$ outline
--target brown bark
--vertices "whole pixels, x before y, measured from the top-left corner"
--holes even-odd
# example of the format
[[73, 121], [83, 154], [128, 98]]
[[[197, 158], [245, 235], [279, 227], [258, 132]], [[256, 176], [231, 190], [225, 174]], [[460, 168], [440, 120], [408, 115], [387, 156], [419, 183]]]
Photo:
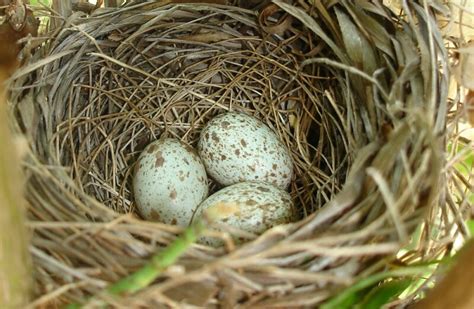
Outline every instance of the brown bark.
[[23, 5], [25, 4], [11, 4], [6, 10], [6, 20], [0, 26], [0, 66], [3, 71], [3, 74], [9, 75], [14, 71], [19, 64], [18, 56], [22, 47], [17, 41], [29, 35], [36, 36], [38, 29], [38, 22], [33, 15], [34, 14]]

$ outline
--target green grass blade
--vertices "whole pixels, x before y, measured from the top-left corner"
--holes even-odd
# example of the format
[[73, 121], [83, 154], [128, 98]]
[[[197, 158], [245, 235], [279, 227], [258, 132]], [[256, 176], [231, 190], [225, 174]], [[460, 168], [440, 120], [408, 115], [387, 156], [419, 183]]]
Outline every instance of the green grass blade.
[[360, 280], [334, 297], [330, 299], [326, 302], [319, 308], [324, 309], [334, 309], [351, 308], [362, 300], [360, 296], [364, 290], [370, 287], [387, 278], [413, 276], [420, 276], [431, 270], [427, 267], [407, 267], [389, 271], [381, 272]]
[[406, 279], [394, 280], [383, 283], [371, 290], [361, 303], [357, 304], [357, 308], [364, 309], [376, 309], [380, 308], [384, 305], [393, 300], [397, 297], [411, 285], [414, 283], [414, 279], [408, 278]]

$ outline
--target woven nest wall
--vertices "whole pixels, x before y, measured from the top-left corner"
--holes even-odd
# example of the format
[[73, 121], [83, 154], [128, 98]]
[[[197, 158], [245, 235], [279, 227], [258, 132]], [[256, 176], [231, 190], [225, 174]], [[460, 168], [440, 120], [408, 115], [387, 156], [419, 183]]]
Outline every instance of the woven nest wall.
[[[216, 115], [229, 110], [245, 112], [265, 122], [290, 150], [296, 172], [289, 190], [301, 220], [274, 228], [241, 246], [227, 245], [216, 249], [195, 243], [178, 262], [152, 285], [135, 295], [118, 300], [124, 306], [148, 305], [230, 307], [288, 307], [320, 304], [361, 277], [384, 269], [418, 225], [436, 220], [442, 239], [444, 194], [443, 159], [447, 82], [446, 53], [435, 23], [433, 8], [409, 2], [399, 16], [377, 2], [352, 3], [335, 1], [312, 5], [302, 2], [292, 5], [278, 1], [258, 12], [231, 6], [195, 4], [161, 5], [147, 2], [117, 9], [101, 10], [89, 17], [74, 16], [17, 74], [11, 90], [17, 129], [28, 137], [30, 149], [25, 165], [27, 176], [26, 193], [33, 236], [31, 250], [34, 256], [37, 304], [58, 304], [81, 300], [142, 266], [150, 255], [170, 244], [183, 229], [176, 226], [143, 221], [135, 213], [130, 181], [134, 164], [144, 146], [162, 136], [173, 136], [195, 147], [202, 126]], [[431, 249], [425, 244], [432, 234], [427, 226], [421, 233], [422, 245], [399, 259], [404, 261], [428, 255]]]

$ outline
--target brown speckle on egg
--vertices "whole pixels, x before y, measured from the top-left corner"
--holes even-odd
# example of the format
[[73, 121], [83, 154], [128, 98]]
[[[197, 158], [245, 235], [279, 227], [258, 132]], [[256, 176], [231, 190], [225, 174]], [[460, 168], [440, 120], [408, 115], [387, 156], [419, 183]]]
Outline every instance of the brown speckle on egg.
[[154, 143], [153, 145], [152, 145], [148, 148], [147, 152], [150, 154], [156, 151], [157, 147]]
[[137, 165], [136, 163], [134, 169], [133, 173], [136, 174], [137, 174], [142, 166], [142, 165], [137, 163]]
[[244, 203], [249, 206], [253, 206], [257, 204], [258, 203], [254, 200], [250, 199], [251, 200], [248, 200]]
[[155, 168], [157, 168], [162, 167], [165, 161], [162, 155], [162, 152], [160, 151], [158, 151], [155, 156], [156, 158], [155, 164]]
[[177, 193], [175, 189], [173, 189], [170, 193], [169, 197], [174, 200], [175, 198], [176, 200], [177, 194]]
[[150, 218], [155, 221], [160, 221], [161, 218], [159, 213], [157, 213], [159, 212], [155, 210], [151, 210], [150, 214]]
[[212, 140], [217, 143], [219, 143], [220, 139], [219, 138], [215, 132], [212, 132]]

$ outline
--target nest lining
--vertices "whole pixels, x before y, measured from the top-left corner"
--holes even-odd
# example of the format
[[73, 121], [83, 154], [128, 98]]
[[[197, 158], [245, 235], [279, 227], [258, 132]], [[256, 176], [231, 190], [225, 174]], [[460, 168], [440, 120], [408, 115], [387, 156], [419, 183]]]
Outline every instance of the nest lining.
[[[396, 16], [378, 3], [367, 3], [360, 8], [344, 2], [306, 10], [277, 1], [282, 18], [291, 18], [283, 30], [273, 31], [259, 23], [255, 12], [234, 7], [218, 5], [160, 5], [145, 3], [99, 12], [86, 19], [74, 20], [71, 27], [62, 30], [41, 53], [36, 53], [36, 67], [17, 74], [12, 96], [19, 128], [29, 137], [32, 150], [26, 168], [28, 173], [27, 196], [35, 233], [33, 238], [38, 294], [53, 295], [47, 301], [60, 302], [78, 300], [135, 269], [153, 252], [169, 244], [180, 231], [179, 227], [140, 221], [133, 213], [133, 197], [130, 191], [133, 165], [141, 150], [150, 142], [161, 136], [173, 136], [195, 146], [201, 127], [214, 116], [227, 110], [241, 111], [259, 118], [275, 131], [291, 152], [295, 167], [295, 176], [290, 191], [303, 220], [286, 226], [276, 227], [252, 242], [228, 252], [229, 247], [214, 249], [196, 244], [179, 263], [180, 276], [169, 275], [137, 296], [122, 300], [127, 305], [158, 303], [176, 306], [183, 300], [175, 288], [190, 288], [207, 297], [185, 301], [194, 305], [290, 306], [318, 304], [334, 294], [337, 289], [352, 283], [358, 275], [375, 271], [384, 266], [380, 256], [395, 254], [411, 232], [426, 218], [440, 214], [441, 171], [444, 119], [440, 113], [445, 107], [446, 76], [439, 72], [436, 57], [443, 57], [445, 52], [435, 28], [423, 33], [419, 28], [434, 20], [424, 8], [415, 3], [406, 8], [406, 17]], [[67, 285], [74, 287], [58, 293], [53, 292]]]
[[[160, 136], [174, 136], [195, 147], [201, 128], [217, 114], [231, 110], [244, 112], [262, 120], [277, 133], [288, 149], [292, 149], [296, 170], [296, 175], [292, 192], [298, 202], [296, 207], [307, 215], [328, 201], [343, 183], [349, 159], [344, 127], [328, 100], [322, 98], [322, 89], [327, 88], [329, 77], [300, 71], [297, 56], [275, 40], [262, 38], [254, 13], [244, 11], [241, 20], [229, 19], [230, 11], [222, 10], [210, 13], [179, 10], [170, 6], [155, 23], [159, 23], [140, 34], [139, 26], [133, 26], [124, 30], [103, 26], [94, 31], [98, 24], [90, 23], [84, 31], [96, 38], [98, 47], [78, 31], [72, 39], [80, 46], [87, 46], [74, 56], [79, 61], [62, 64], [64, 74], [72, 74], [71, 86], [56, 91], [51, 99], [56, 105], [59, 119], [53, 119], [51, 125], [56, 128], [51, 142], [62, 166], [73, 166], [70, 177], [77, 181], [84, 191], [118, 212], [126, 213], [131, 211], [133, 199], [130, 189], [132, 166], [145, 146]], [[63, 50], [64, 42], [53, 50]]]

